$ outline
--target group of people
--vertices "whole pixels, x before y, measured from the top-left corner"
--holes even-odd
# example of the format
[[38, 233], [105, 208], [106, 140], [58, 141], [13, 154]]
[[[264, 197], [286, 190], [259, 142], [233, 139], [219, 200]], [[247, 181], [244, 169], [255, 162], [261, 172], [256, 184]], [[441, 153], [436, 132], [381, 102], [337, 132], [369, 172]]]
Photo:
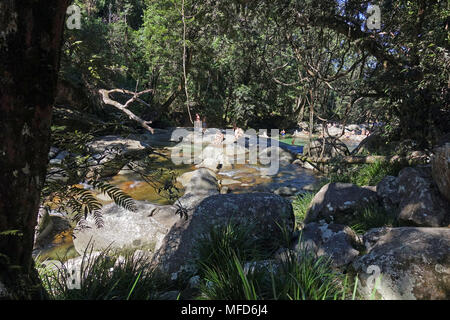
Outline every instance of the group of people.
[[[195, 117], [194, 126], [194, 130], [196, 130], [199, 132], [205, 133], [207, 129], [206, 116], [203, 117], [203, 120], [201, 120], [200, 115], [197, 113]], [[236, 141], [243, 136], [244, 136], [244, 132], [242, 128], [237, 127], [235, 123], [233, 124], [233, 128], [235, 139]], [[214, 144], [220, 144], [224, 139], [224, 134], [219, 131], [220, 132], [217, 132], [214, 140]]]

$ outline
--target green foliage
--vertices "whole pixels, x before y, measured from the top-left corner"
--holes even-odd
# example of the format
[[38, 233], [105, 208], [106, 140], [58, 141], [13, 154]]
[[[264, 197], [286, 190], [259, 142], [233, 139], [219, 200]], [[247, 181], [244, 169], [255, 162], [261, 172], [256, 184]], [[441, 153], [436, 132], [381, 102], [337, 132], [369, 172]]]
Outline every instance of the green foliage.
[[353, 180], [355, 184], [360, 186], [367, 185], [376, 185], [387, 175], [397, 176], [402, 167], [401, 165], [396, 163], [392, 164], [393, 163], [377, 161], [375, 163], [363, 166], [358, 172], [356, 176]]
[[[62, 213], [66, 213], [72, 219], [75, 224], [79, 222], [84, 218], [86, 219], [88, 215], [93, 215], [95, 220], [96, 226], [100, 228], [103, 226], [103, 219], [100, 211], [102, 207], [102, 203], [98, 200], [92, 190], [85, 189], [82, 185], [69, 185], [58, 182], [49, 182], [42, 191], [48, 195], [43, 200], [43, 206], [49, 210], [52, 209]], [[97, 190], [106, 194], [118, 205], [130, 211], [135, 211], [135, 206], [132, 198], [117, 187], [102, 181], [88, 180], [87, 183]]]
[[[120, 259], [107, 249], [99, 255], [92, 255], [92, 248], [83, 254], [81, 266], [78, 270], [80, 276], [78, 282], [74, 283], [70, 282], [78, 275], [78, 273], [73, 276], [71, 266], [64, 263], [60, 266], [52, 266], [50, 263], [44, 267], [46, 262], [37, 265], [38, 270], [43, 283], [51, 298], [55, 300], [141, 300], [158, 299], [161, 293], [167, 290], [170, 290], [171, 286], [168, 278], [151, 267], [149, 261], [142, 256], [138, 256], [131, 254], [126, 255]], [[80, 286], [75, 288], [75, 284]]]
[[292, 203], [295, 218], [296, 222], [297, 225], [301, 223], [305, 219], [307, 211], [308, 208], [315, 195], [316, 194], [311, 192], [307, 192], [297, 196], [297, 197]]
[[309, 252], [303, 251], [296, 253], [288, 251], [279, 263], [265, 262], [263, 266], [258, 266], [258, 262], [268, 258], [263, 254], [264, 250], [254, 245], [254, 240], [244, 231], [242, 226], [231, 225], [213, 230], [209, 236], [200, 241], [198, 265], [200, 275], [203, 280], [200, 289], [201, 294], [200, 299], [228, 299], [251, 300], [269, 299], [310, 300], [347, 299], [351, 298], [350, 286], [345, 277], [333, 271], [329, 260], [316, 256]]
[[22, 232], [19, 230], [7, 230], [0, 232], [0, 237], [3, 236], [23, 236], [23, 232]]
[[272, 283], [274, 299], [305, 300], [338, 300], [347, 298], [348, 287], [344, 286], [345, 277], [333, 270], [330, 260], [323, 257], [317, 257], [312, 253], [306, 250], [298, 252], [286, 252], [284, 258], [275, 277], [272, 277]]
[[359, 186], [366, 186], [368, 185], [373, 186], [377, 184], [387, 175], [397, 176], [399, 172], [405, 165], [401, 163], [397, 162], [393, 163], [381, 161], [376, 161], [375, 163], [369, 164], [365, 164], [356, 166], [352, 166], [343, 170], [340, 167], [340, 172], [332, 172], [329, 176], [330, 182], [338, 182], [351, 183], [355, 184]]
[[363, 234], [369, 230], [373, 228], [377, 228], [386, 226], [391, 227], [398, 227], [397, 215], [398, 213], [394, 211], [388, 211], [381, 206], [377, 203], [372, 203], [367, 206], [363, 208], [358, 209], [354, 214], [354, 219], [349, 222], [350, 227], [358, 234]]
[[199, 257], [197, 269], [202, 270], [207, 267], [219, 266], [224, 263], [235, 255], [238, 259], [245, 260], [250, 260], [260, 258], [262, 249], [259, 241], [250, 236], [251, 230], [251, 226], [245, 226], [233, 224], [231, 223], [225, 226], [214, 228], [198, 242], [196, 249]]

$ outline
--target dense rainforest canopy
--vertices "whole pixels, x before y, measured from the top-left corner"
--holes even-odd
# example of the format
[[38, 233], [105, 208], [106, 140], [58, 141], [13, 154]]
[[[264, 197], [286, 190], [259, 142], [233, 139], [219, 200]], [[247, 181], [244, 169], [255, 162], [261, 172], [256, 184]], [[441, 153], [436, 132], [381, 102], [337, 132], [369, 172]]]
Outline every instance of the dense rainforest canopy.
[[153, 89], [144, 99], [150, 106], [136, 106], [136, 113], [157, 127], [191, 124], [188, 112], [206, 115], [211, 126], [229, 126], [235, 122], [242, 127], [263, 128], [292, 128], [302, 121], [308, 121], [311, 116], [319, 122], [385, 122], [394, 139], [405, 138], [414, 139], [427, 146], [448, 130], [449, 106], [448, 7], [446, 1], [383, 1], [379, 3], [381, 23], [379, 29], [370, 28], [366, 21], [371, 17], [370, 1], [272, 1], [120, 0], [74, 1], [82, 10], [81, 29], [66, 30], [61, 70], [62, 88], [68, 87], [72, 92], [83, 93], [84, 99], [63, 99], [74, 96], [60, 89], [59, 105], [97, 112], [105, 112], [97, 93], [97, 88], [138, 90]]
[[[122, 207], [131, 209], [132, 199], [119, 188], [109, 185], [98, 172], [89, 171], [94, 156], [87, 146], [95, 137], [126, 133], [143, 133], [145, 128], [191, 127], [196, 113], [206, 121], [208, 127], [294, 130], [308, 124], [310, 145], [314, 126], [320, 124], [323, 131], [322, 156], [325, 149], [325, 128], [334, 123], [344, 125], [363, 124], [370, 128], [381, 128], [377, 133], [385, 146], [391, 142], [402, 145], [405, 140], [414, 141], [413, 151], [428, 152], [450, 133], [450, 106], [449, 4], [443, 0], [382, 0], [377, 2], [361, 0], [113, 0], [1, 0], [0, 5], [0, 158], [0, 298], [47, 298], [34, 266], [32, 255], [39, 207], [44, 207], [46, 202], [69, 207], [80, 216], [99, 213], [102, 204], [80, 184], [87, 182], [109, 196]], [[174, 197], [172, 185], [163, 183], [159, 188]], [[49, 152], [64, 154], [65, 159], [49, 159]], [[68, 174], [62, 180], [48, 178], [63, 171]], [[382, 167], [380, 176], [395, 174]]]

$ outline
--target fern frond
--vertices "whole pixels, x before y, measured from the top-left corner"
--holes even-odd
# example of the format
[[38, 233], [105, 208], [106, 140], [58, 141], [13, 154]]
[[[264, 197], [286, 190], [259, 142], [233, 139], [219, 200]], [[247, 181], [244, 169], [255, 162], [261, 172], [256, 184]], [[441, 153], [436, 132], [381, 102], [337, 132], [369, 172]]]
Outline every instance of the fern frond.
[[133, 198], [128, 195], [124, 191], [117, 187], [102, 181], [89, 181], [89, 185], [90, 184], [96, 189], [108, 195], [117, 205], [122, 207], [127, 210], [132, 211], [136, 211], [137, 209], [134, 202]]

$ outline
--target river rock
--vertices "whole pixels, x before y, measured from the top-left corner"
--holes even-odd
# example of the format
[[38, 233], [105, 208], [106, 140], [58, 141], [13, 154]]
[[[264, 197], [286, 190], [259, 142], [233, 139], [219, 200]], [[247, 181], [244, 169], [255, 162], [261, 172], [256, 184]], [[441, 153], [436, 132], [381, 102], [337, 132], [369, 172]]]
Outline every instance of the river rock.
[[231, 179], [225, 178], [227, 179], [224, 179], [220, 180], [220, 184], [223, 186], [225, 186], [235, 184], [241, 184], [241, 182], [237, 180]]
[[96, 139], [88, 144], [88, 146], [92, 153], [102, 153], [108, 149], [117, 149], [122, 153], [126, 153], [131, 151], [135, 151], [144, 149], [148, 146], [143, 139], [138, 139], [138, 137], [130, 138], [126, 138], [119, 136], [111, 135], [107, 135], [109, 136], [104, 136]]
[[[104, 206], [101, 211], [104, 224], [102, 228], [97, 228], [94, 217], [91, 214], [84, 222], [84, 227], [79, 227], [74, 230], [74, 245], [77, 252], [83, 254], [90, 242], [94, 251], [100, 251], [109, 248], [113, 250], [134, 250], [141, 249], [149, 251], [154, 251], [159, 248], [165, 235], [167, 234], [170, 228], [179, 218], [177, 219], [174, 211], [163, 214], [164, 209], [159, 209], [159, 212], [154, 213], [158, 206], [144, 201], [136, 201], [137, 212], [129, 211], [114, 204], [109, 204]], [[167, 217], [174, 213], [174, 217], [171, 221]]]
[[442, 146], [435, 149], [434, 155], [431, 160], [432, 170], [432, 176], [439, 190], [444, 197], [450, 202], [450, 143], [446, 143], [446, 144]]
[[220, 188], [216, 176], [212, 174], [210, 170], [205, 168], [201, 168], [194, 171], [189, 182], [185, 186], [185, 192], [183, 196], [178, 199], [174, 204], [183, 211], [187, 213], [188, 211], [192, 210], [205, 198], [210, 196], [219, 194]]
[[386, 176], [378, 183], [376, 188], [377, 194], [383, 206], [387, 210], [396, 210], [400, 202], [400, 195], [398, 191], [399, 186], [397, 177], [391, 176]]
[[450, 218], [450, 205], [448, 201], [441, 196], [431, 177], [431, 170], [427, 167], [408, 167], [401, 170], [398, 176], [398, 190], [400, 198], [399, 209], [399, 220], [402, 225], [411, 226], [437, 227], [448, 225]]
[[231, 222], [252, 226], [252, 235], [269, 245], [278, 245], [283, 239], [283, 234], [278, 225], [285, 226], [288, 232], [292, 232], [294, 225], [294, 214], [290, 202], [276, 195], [268, 193], [246, 193], [240, 194], [212, 195], [201, 201], [192, 213], [188, 214], [187, 220], [183, 219], [176, 223], [164, 239], [161, 247], [154, 258], [154, 263], [158, 264], [163, 270], [173, 273], [185, 268], [196, 258], [195, 249], [196, 241], [210, 231], [212, 227], [223, 226]]
[[46, 218], [42, 218], [40, 222], [41, 222], [39, 226], [40, 231], [36, 235], [35, 243], [34, 245], [35, 249], [40, 249], [45, 248], [51, 245], [53, 240], [54, 240], [55, 236], [63, 232], [69, 231], [71, 229], [71, 225], [69, 220], [66, 216], [52, 214], [50, 213]]
[[267, 165], [276, 159], [279, 161], [279, 165], [285, 166], [289, 165], [294, 161], [294, 157], [290, 152], [286, 151], [280, 147], [275, 146], [271, 146], [263, 149], [259, 153], [259, 159], [263, 164], [267, 164]]
[[[191, 180], [193, 176], [197, 171], [197, 170], [193, 170], [195, 171], [186, 172], [176, 178], [176, 181], [180, 183], [183, 187], [186, 187]], [[206, 170], [208, 171], [204, 171], [205, 175], [207, 173], [211, 175], [215, 178], [216, 176], [215, 172], [206, 168], [202, 168], [198, 170]]]
[[221, 168], [231, 167], [232, 162], [230, 162], [229, 157], [225, 154], [224, 149], [222, 145], [215, 145], [211, 144], [202, 149], [200, 157], [200, 163], [196, 165], [196, 168], [206, 168], [216, 172]]
[[294, 196], [302, 191], [298, 188], [297, 187], [288, 185], [289, 186], [282, 186], [274, 190], [273, 193], [284, 197], [289, 197]]
[[340, 223], [345, 224], [352, 220], [353, 215], [359, 208], [363, 207], [372, 202], [377, 201], [377, 192], [368, 187], [359, 187], [350, 183], [328, 183], [320, 189], [313, 199], [308, 209], [304, 222], [305, 223], [315, 222], [324, 219], [328, 222]]
[[388, 300], [421, 299], [443, 299], [448, 300], [450, 296], [450, 228], [425, 228], [403, 227], [401, 228], [381, 228], [373, 229], [364, 235], [364, 240], [368, 253], [354, 261], [353, 267], [358, 274], [361, 284], [361, 292], [366, 298], [370, 298], [374, 287], [374, 280], [381, 275], [377, 289], [377, 297]]
[[297, 251], [308, 250], [313, 252], [318, 256], [325, 256], [331, 258], [332, 264], [335, 267], [343, 267], [347, 265], [357, 258], [360, 252], [356, 249], [360, 249], [363, 245], [362, 241], [354, 231], [347, 226], [338, 224], [328, 224], [323, 221], [317, 223], [313, 222], [305, 225], [301, 232], [300, 239], [295, 245], [294, 250]]

